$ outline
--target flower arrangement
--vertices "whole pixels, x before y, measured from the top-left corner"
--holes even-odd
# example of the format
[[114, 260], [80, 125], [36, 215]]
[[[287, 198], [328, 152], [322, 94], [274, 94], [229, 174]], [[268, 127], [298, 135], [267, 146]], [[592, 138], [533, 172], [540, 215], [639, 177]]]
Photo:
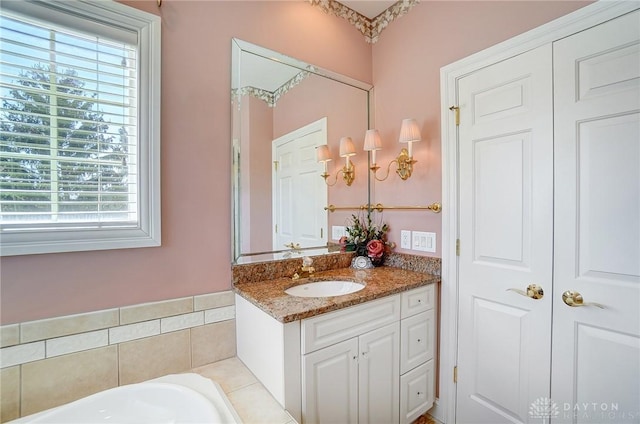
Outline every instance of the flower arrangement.
[[381, 222], [377, 224], [373, 223], [369, 213], [359, 215], [361, 216], [352, 215], [350, 224], [346, 228], [347, 235], [340, 239], [341, 250], [346, 252], [355, 251], [357, 256], [366, 256], [370, 258], [373, 264], [377, 266], [382, 265], [385, 253], [394, 247], [392, 243], [387, 242], [386, 235], [389, 229], [388, 225]]

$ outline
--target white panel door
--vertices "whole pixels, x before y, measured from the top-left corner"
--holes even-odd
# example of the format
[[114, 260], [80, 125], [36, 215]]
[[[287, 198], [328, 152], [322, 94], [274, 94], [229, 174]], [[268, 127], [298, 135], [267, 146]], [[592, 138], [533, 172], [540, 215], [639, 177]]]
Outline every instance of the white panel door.
[[296, 130], [273, 141], [272, 157], [275, 164], [272, 179], [274, 188], [273, 193], [273, 250], [285, 250], [287, 245], [294, 243], [303, 248], [325, 246], [327, 242], [327, 212], [324, 208], [327, 203], [327, 186], [321, 176], [324, 167], [316, 161], [316, 147], [327, 143], [327, 119], [323, 119]]
[[358, 386], [359, 406], [358, 423], [363, 424], [371, 423], [388, 424], [397, 424], [399, 420], [399, 407], [400, 401], [399, 397], [400, 333], [400, 322], [394, 323], [367, 333], [359, 337], [359, 348], [360, 352], [358, 368], [359, 377]]
[[[599, 423], [640, 422], [640, 12], [637, 11], [554, 43], [555, 131], [555, 204], [553, 362], [551, 398], [553, 409], [549, 411], [555, 422]], [[569, 306], [562, 300], [565, 291], [581, 294], [585, 306]]]
[[[459, 130], [460, 216], [459, 301], [456, 422], [463, 423], [529, 422], [529, 405], [538, 397], [548, 397], [550, 381], [551, 320], [553, 180], [553, 151], [551, 46], [547, 45], [480, 70], [459, 80], [460, 125]], [[531, 283], [544, 288], [544, 296], [538, 300], [524, 294]]]

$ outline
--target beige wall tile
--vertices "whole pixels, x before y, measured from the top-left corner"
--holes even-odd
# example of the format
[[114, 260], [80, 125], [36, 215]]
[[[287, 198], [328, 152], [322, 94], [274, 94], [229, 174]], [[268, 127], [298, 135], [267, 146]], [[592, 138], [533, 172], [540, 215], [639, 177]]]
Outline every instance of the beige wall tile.
[[117, 346], [109, 346], [103, 348], [95, 349], [29, 363], [22, 366], [22, 416], [31, 414], [75, 400], [118, 385]]
[[135, 383], [173, 373], [183, 372], [191, 369], [190, 330], [183, 330], [124, 343], [118, 345], [119, 353], [119, 367], [120, 385]]
[[204, 312], [200, 311], [201, 312], [197, 312], [170, 317], [161, 319], [161, 333], [165, 333], [189, 328], [197, 326], [200, 326], [204, 324]]
[[102, 329], [119, 325], [118, 309], [105, 310], [36, 321], [27, 322], [20, 324], [21, 328], [21, 343], [25, 343], [33, 341], [41, 340]]
[[20, 369], [19, 365], [14, 367], [7, 368], [0, 370], [0, 422], [4, 422], [15, 419], [20, 418]]
[[148, 321], [132, 324], [116, 327], [109, 329], [109, 343], [112, 344], [120, 343], [143, 338], [161, 334], [160, 333], [160, 319], [156, 320]]
[[0, 349], [0, 366], [4, 368], [38, 360], [45, 358], [45, 342], [43, 341], [16, 345]]
[[46, 340], [46, 354], [47, 358], [102, 347], [108, 345], [108, 329], [95, 331]]
[[222, 307], [211, 309], [205, 311], [205, 324], [209, 324], [211, 323], [233, 319], [235, 318], [235, 306], [225, 306], [227, 307]]
[[7, 325], [0, 327], [0, 347], [5, 347], [15, 345], [20, 343], [19, 336], [19, 324], [13, 324], [11, 325]]
[[202, 310], [234, 305], [234, 293], [230, 291], [221, 292], [196, 296], [194, 298], [194, 311], [198, 311]]
[[236, 355], [235, 319], [217, 323], [191, 328], [192, 365], [196, 367], [232, 357]]
[[120, 308], [120, 325], [122, 325], [161, 318], [193, 312], [193, 297], [187, 297], [185, 298], [175, 299], [164, 301], [141, 304]]
[[236, 357], [234, 357], [192, 369], [192, 371], [212, 380], [218, 383], [226, 394], [258, 382], [256, 378], [242, 362]]

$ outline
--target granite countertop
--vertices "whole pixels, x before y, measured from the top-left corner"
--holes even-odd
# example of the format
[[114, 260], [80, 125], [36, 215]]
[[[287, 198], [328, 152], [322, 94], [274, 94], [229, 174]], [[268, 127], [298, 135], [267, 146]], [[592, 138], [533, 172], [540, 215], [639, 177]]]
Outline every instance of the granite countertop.
[[[294, 280], [290, 278], [279, 278], [255, 282], [238, 282], [234, 284], [234, 291], [282, 323], [286, 323], [306, 318], [358, 304], [440, 281], [440, 276], [418, 272], [387, 266], [364, 270], [355, 270], [351, 268], [339, 268], [314, 273], [311, 277]], [[316, 298], [306, 298], [287, 295], [284, 291], [293, 286], [321, 280], [344, 280], [365, 283], [365, 288], [354, 293], [339, 296]]]

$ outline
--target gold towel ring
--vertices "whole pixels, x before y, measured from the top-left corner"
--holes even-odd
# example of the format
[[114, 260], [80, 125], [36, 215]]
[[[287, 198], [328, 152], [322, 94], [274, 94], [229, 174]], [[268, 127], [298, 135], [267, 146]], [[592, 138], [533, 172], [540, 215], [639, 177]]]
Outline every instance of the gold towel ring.
[[162, 0], [157, 0], [157, 6], [160, 7], [161, 7], [162, 3]]

